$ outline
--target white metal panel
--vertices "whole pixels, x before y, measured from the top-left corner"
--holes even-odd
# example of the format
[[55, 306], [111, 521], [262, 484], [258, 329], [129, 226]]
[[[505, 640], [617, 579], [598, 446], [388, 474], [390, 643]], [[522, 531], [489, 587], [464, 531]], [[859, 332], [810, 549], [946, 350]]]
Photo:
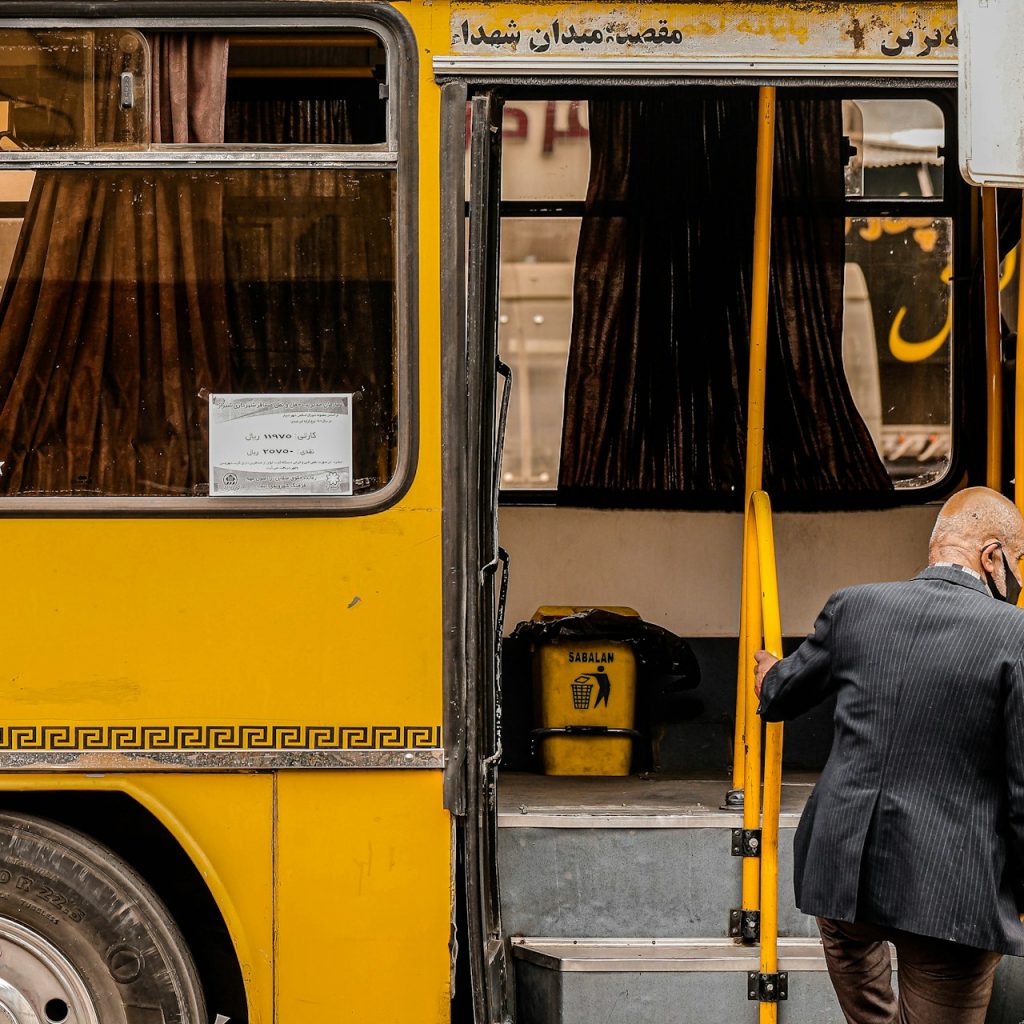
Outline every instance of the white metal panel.
[[994, 185], [1024, 188], [1024, 4], [1019, 0], [959, 0], [960, 67], [959, 72], [960, 156], [961, 172], [968, 182], [978, 185]]

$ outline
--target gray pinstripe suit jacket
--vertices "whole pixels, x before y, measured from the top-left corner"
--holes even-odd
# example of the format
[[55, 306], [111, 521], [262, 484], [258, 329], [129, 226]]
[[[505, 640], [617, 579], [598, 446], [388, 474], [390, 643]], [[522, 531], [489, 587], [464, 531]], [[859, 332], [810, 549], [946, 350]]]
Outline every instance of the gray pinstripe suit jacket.
[[825, 769], [803, 813], [795, 843], [795, 902], [805, 913], [847, 921], [869, 922], [995, 951], [1024, 955], [1024, 927], [1017, 915], [1024, 907], [1024, 611], [994, 600], [980, 581], [956, 567], [930, 567], [909, 582], [860, 586], [835, 592], [819, 616], [812, 636], [768, 673], [762, 689], [760, 714], [769, 722], [795, 718], [835, 692], [837, 696], [834, 740]]

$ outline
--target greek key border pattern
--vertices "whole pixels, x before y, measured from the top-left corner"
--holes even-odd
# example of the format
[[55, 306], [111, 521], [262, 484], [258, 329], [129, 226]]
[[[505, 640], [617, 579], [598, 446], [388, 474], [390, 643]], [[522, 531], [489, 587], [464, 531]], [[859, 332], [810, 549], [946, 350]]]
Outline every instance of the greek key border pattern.
[[332, 751], [427, 750], [442, 747], [441, 727], [435, 726], [243, 725], [0, 725], [0, 751], [270, 751], [277, 750]]

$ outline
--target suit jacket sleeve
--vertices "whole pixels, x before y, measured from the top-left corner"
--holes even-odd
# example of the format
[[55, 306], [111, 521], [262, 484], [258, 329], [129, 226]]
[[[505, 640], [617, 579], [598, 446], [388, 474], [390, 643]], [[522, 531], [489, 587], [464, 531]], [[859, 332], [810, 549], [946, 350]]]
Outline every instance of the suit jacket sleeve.
[[1008, 792], [1008, 817], [1009, 835], [1008, 866], [1019, 909], [1024, 912], [1024, 654], [1015, 663], [1010, 674], [1005, 698], [1006, 772]]
[[759, 713], [766, 721], [784, 721], [800, 716], [833, 694], [837, 689], [831, 670], [834, 615], [839, 598], [838, 594], [833, 594], [816, 620], [813, 634], [806, 639], [796, 651], [778, 662], [765, 677], [761, 691]]

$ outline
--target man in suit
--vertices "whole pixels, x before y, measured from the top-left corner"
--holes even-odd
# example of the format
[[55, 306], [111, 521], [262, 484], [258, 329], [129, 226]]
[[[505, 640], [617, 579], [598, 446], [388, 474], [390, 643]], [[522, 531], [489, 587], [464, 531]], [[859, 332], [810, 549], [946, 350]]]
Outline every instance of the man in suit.
[[[834, 693], [837, 698], [834, 741], [826, 766], [803, 813], [795, 841], [796, 905], [817, 918], [832, 982], [849, 1024], [983, 1024], [998, 963], [1004, 953], [1024, 956], [1024, 613], [1015, 606], [1021, 588], [1018, 562], [1024, 554], [1024, 522], [1012, 502], [987, 488], [970, 488], [952, 497], [940, 511], [929, 546], [929, 566], [911, 581], [850, 587], [833, 594], [816, 621], [814, 634], [785, 660], [758, 651], [755, 684], [764, 720], [792, 720]], [[899, 969], [899, 998], [893, 996], [888, 941], [895, 945]]]

